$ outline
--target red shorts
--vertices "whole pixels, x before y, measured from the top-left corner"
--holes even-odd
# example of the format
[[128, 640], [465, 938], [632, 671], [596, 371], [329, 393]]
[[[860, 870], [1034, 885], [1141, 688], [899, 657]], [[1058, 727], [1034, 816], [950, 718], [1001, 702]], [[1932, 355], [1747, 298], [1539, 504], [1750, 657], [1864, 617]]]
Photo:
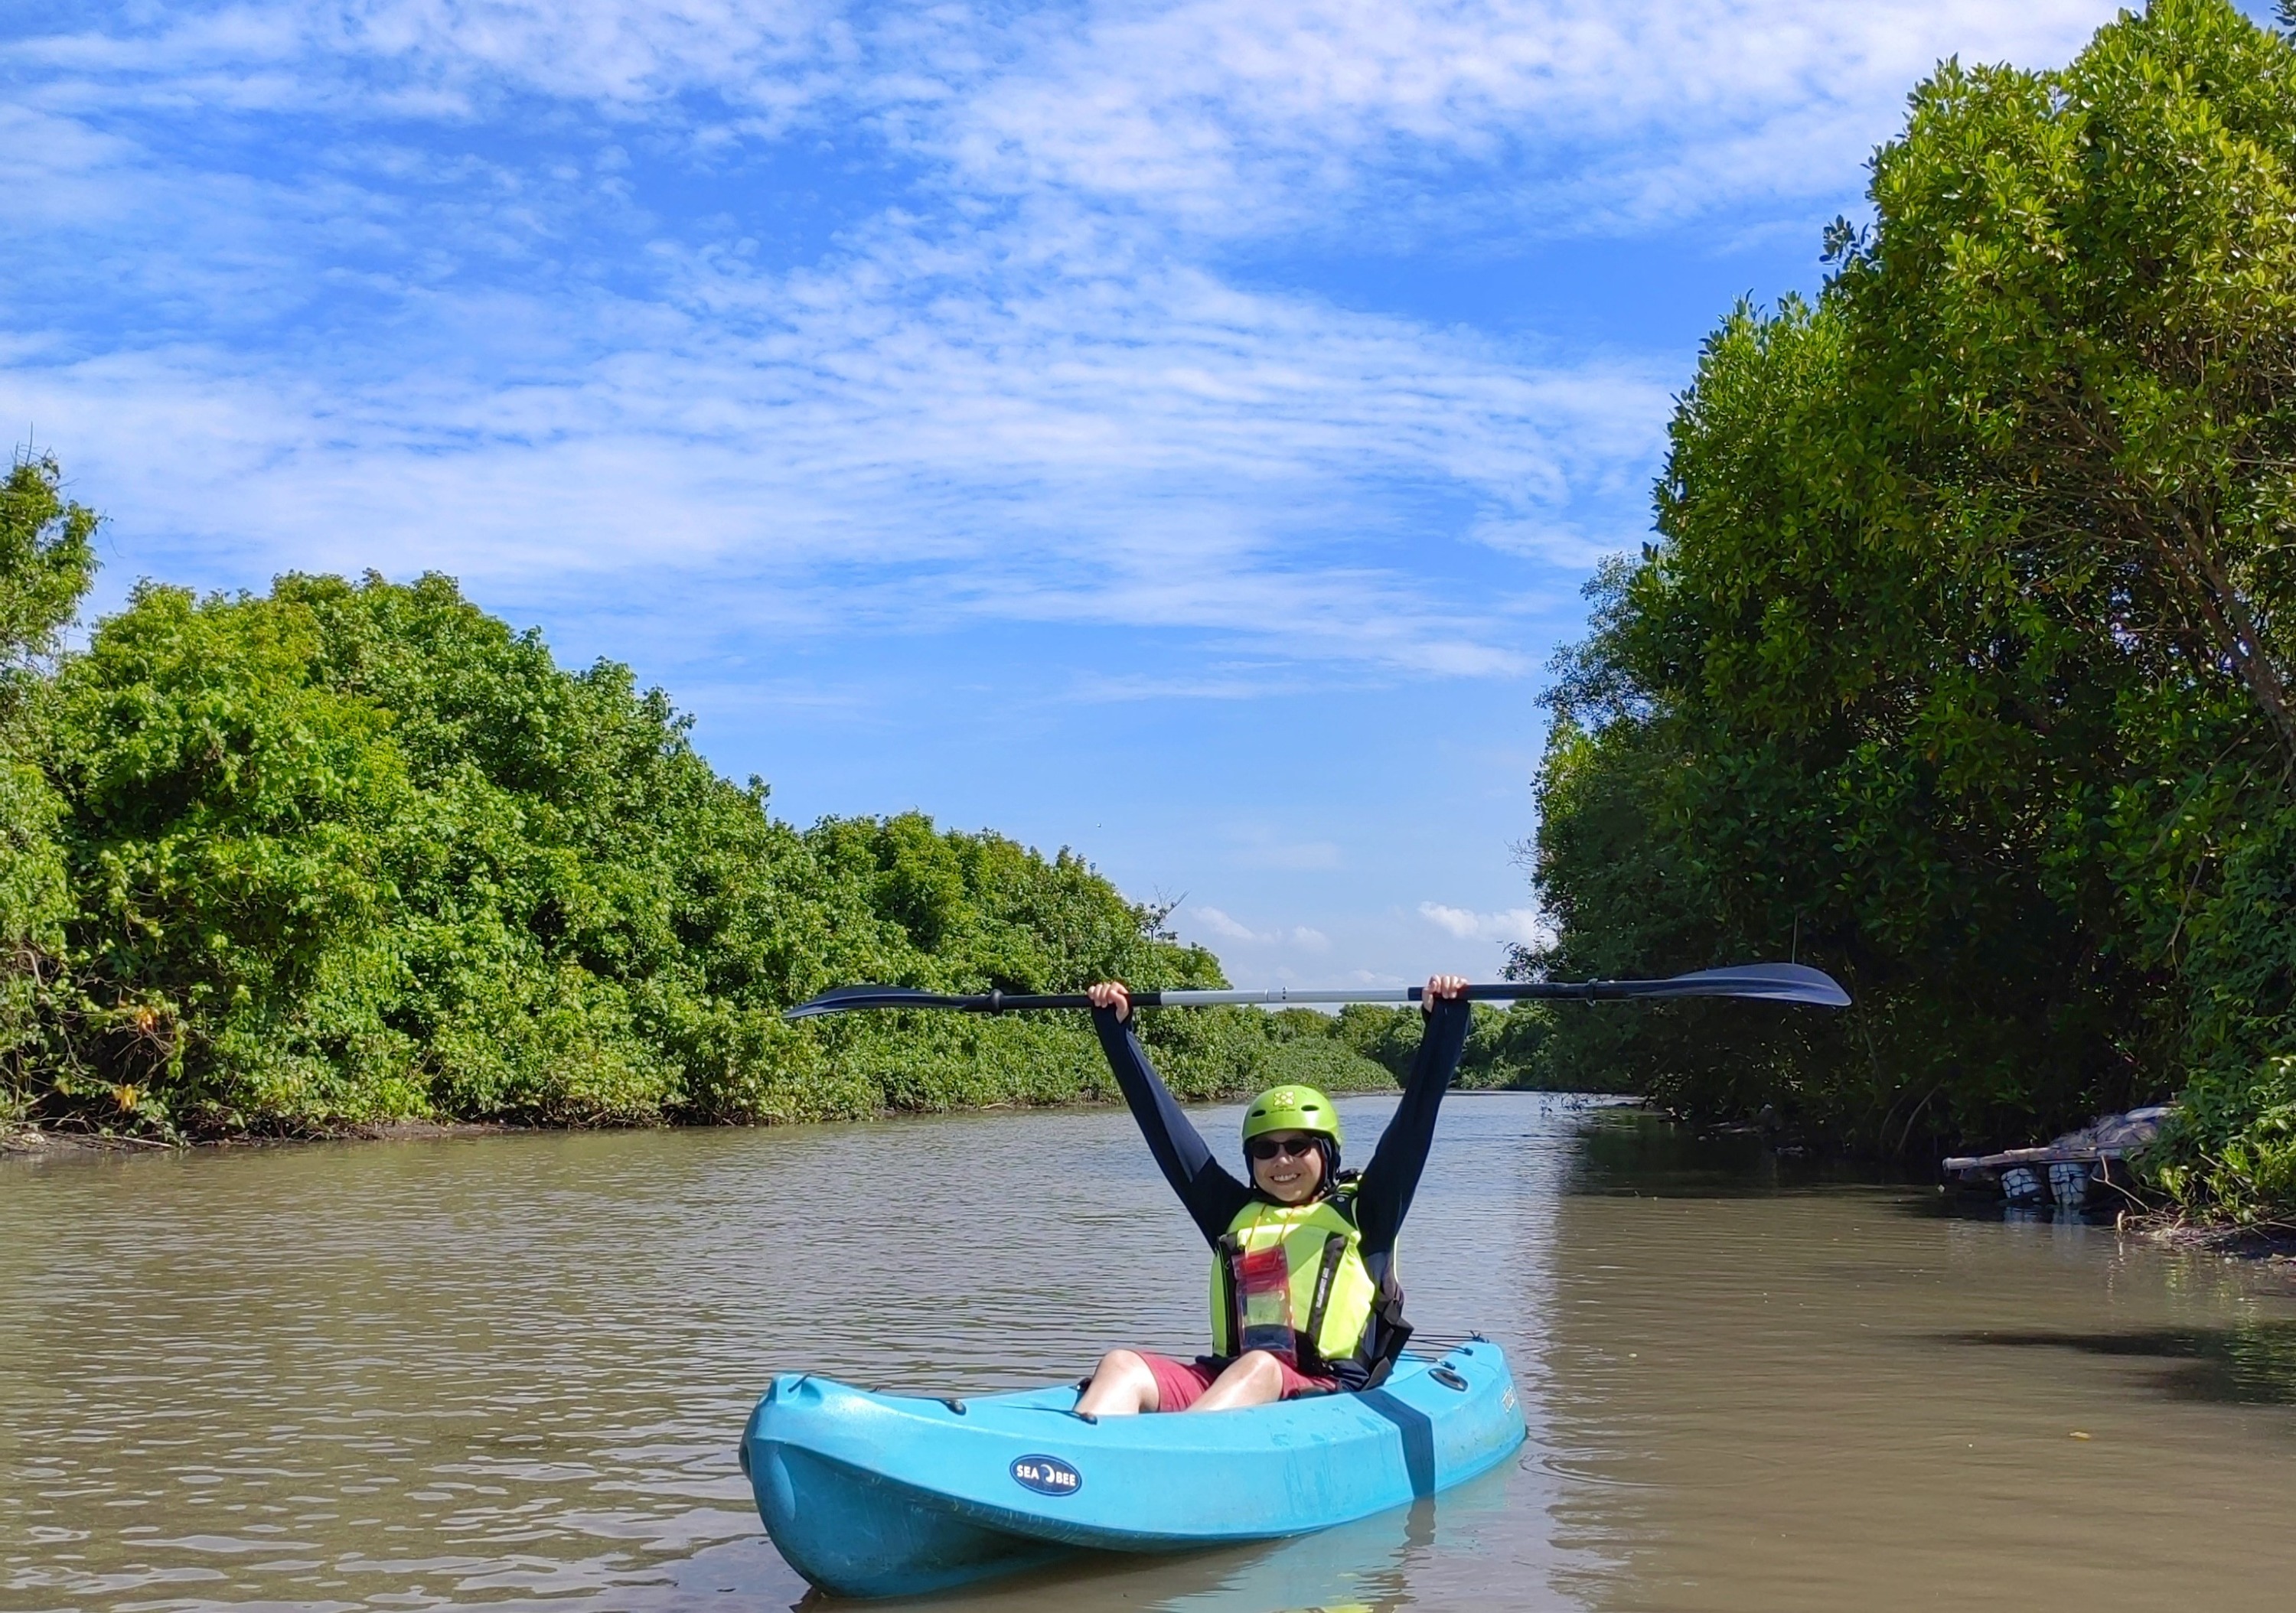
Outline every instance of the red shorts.
[[[1155, 1379], [1159, 1396], [1158, 1411], [1169, 1412], [1184, 1411], [1208, 1390], [1221, 1372], [1234, 1362], [1232, 1357], [1198, 1357], [1190, 1363], [1145, 1351], [1137, 1352]], [[1335, 1379], [1308, 1377], [1278, 1358], [1283, 1376], [1282, 1397], [1288, 1398], [1300, 1395], [1335, 1392], [1339, 1387]]]

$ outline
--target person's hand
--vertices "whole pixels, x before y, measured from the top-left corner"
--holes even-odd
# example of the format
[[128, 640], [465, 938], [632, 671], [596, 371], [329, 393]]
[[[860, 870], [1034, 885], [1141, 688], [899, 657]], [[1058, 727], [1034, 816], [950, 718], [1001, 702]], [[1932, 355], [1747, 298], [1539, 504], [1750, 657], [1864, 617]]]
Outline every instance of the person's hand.
[[1464, 977], [1457, 975], [1437, 975], [1429, 978], [1422, 998], [1423, 1012], [1432, 1013], [1434, 1003], [1439, 1000], [1455, 1000], [1463, 997], [1469, 983]]
[[1095, 1009], [1113, 1009], [1119, 1024], [1128, 1019], [1131, 1011], [1128, 990], [1122, 983], [1111, 981], [1095, 984], [1087, 988], [1086, 995]]

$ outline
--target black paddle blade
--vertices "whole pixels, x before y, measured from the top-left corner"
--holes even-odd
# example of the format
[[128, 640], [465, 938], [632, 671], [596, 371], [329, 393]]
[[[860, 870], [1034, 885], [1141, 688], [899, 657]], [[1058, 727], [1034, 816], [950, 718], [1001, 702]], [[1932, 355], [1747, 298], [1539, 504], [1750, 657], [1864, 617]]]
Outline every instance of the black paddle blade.
[[1735, 966], [1694, 972], [1661, 980], [1609, 983], [1623, 989], [1620, 995], [1644, 997], [1717, 996], [1775, 1001], [1834, 1008], [1846, 1007], [1851, 1003], [1849, 995], [1829, 974], [1808, 966], [1790, 963]]
[[850, 1011], [906, 1008], [964, 1010], [976, 1006], [976, 1000], [966, 996], [929, 993], [922, 990], [877, 985], [861, 985], [833, 988], [788, 1010], [782, 1016], [785, 1020], [793, 1021]]

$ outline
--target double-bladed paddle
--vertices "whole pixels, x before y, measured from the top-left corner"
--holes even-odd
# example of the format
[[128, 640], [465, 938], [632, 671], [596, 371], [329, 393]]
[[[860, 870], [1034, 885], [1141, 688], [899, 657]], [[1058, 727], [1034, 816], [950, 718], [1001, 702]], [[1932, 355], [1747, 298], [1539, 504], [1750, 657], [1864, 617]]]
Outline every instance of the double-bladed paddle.
[[[1472, 1001], [1662, 999], [1693, 997], [1747, 998], [1824, 1007], [1846, 1007], [1851, 999], [1830, 976], [1814, 968], [1790, 963], [1751, 965], [1710, 970], [1653, 980], [1532, 981], [1469, 985], [1464, 995]], [[894, 987], [861, 985], [832, 989], [784, 1012], [784, 1019], [796, 1020], [859, 1010], [933, 1009], [986, 1013], [1033, 1010], [1088, 1010], [1091, 1000], [1082, 993], [947, 995]], [[1317, 989], [1278, 987], [1266, 990], [1171, 990], [1131, 992], [1129, 1000], [1135, 1008], [1418, 1003], [1424, 987]]]

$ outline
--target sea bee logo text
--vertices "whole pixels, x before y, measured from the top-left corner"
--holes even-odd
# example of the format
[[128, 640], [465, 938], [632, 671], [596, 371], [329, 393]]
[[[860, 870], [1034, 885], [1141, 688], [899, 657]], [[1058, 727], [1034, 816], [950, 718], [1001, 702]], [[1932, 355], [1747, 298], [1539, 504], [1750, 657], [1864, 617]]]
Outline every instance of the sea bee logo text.
[[1058, 1496], [1073, 1494], [1081, 1487], [1081, 1476], [1074, 1467], [1060, 1458], [1041, 1454], [1031, 1454], [1014, 1459], [1010, 1467], [1011, 1476], [1023, 1486], [1041, 1494]]

